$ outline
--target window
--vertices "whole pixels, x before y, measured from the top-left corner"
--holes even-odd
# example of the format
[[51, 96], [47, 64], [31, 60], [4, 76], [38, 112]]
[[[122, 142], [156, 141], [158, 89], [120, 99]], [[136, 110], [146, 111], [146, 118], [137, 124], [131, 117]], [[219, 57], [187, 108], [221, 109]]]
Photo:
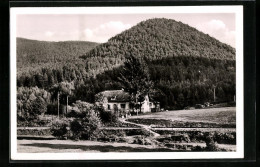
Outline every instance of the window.
[[108, 110], [110, 110], [110, 104], [108, 104], [107, 107]]
[[125, 109], [126, 105], [127, 104], [122, 104], [119, 106], [123, 109]]

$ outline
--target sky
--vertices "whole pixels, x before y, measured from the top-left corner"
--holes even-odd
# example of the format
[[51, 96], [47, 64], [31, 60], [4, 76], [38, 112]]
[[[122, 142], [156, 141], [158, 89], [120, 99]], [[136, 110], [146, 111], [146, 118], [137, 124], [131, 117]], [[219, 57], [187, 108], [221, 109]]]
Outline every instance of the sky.
[[153, 18], [164, 18], [173, 19], [189, 25], [217, 39], [222, 42], [235, 47], [235, 38], [236, 34], [235, 23], [235, 14], [231, 13], [212, 13], [202, 14], [198, 13], [190, 14], [171, 14], [166, 14], [61, 14], [32, 14], [28, 15], [22, 14], [17, 15], [16, 32], [17, 37], [21, 37], [30, 39], [46, 41], [61, 41], [76, 40], [103, 43], [108, 41], [108, 39], [121, 32], [134, 26], [138, 23], [145, 20]]

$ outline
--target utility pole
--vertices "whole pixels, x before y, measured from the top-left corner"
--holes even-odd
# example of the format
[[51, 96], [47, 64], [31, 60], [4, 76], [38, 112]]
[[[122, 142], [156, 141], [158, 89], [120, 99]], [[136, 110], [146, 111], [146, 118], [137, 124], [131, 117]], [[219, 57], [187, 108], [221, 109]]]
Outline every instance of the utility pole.
[[[136, 95], [136, 103], [134, 104], [138, 104], [137, 97]], [[138, 111], [137, 107], [135, 107], [137, 112], [137, 117], [138, 115]]]
[[58, 108], [58, 119], [59, 117], [59, 91], [57, 95]]
[[66, 96], [67, 100], [66, 98], [67, 103], [66, 108], [66, 115], [68, 112], [68, 96], [67, 94], [67, 98]]
[[213, 88], [214, 98], [214, 103], [216, 98], [215, 97], [215, 90], [216, 86], [214, 85], [213, 84]]

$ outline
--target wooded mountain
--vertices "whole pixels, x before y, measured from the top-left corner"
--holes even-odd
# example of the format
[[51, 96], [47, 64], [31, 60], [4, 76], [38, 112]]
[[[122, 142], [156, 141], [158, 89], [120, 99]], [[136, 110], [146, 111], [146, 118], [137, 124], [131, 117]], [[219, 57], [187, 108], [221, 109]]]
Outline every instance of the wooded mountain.
[[[169, 108], [182, 108], [186, 106], [213, 100], [213, 87], [215, 87], [218, 101], [232, 101], [235, 94], [235, 49], [183, 23], [168, 19], [152, 19], [144, 21], [129, 29], [113, 37], [106, 43], [98, 45], [81, 55], [81, 61], [73, 62], [65, 64], [56, 68], [42, 67], [36, 71], [24, 73], [19, 76], [17, 80], [17, 86], [31, 87], [36, 86], [48, 90], [53, 84], [64, 81], [74, 81], [75, 85], [74, 97], [70, 98], [70, 103], [76, 100], [81, 100], [90, 102], [94, 102], [94, 95], [100, 91], [112, 89], [121, 89], [122, 86], [118, 80], [119, 75], [126, 56], [131, 54], [139, 58], [144, 59], [149, 68], [150, 77], [154, 83], [154, 89], [160, 92], [157, 98], [161, 103], [162, 107]], [[69, 56], [70, 51], [80, 53], [80, 51], [69, 50], [67, 45], [66, 50]], [[49, 61], [53, 60], [53, 56], [49, 56]], [[64, 53], [58, 50], [57, 55]], [[43, 47], [43, 50], [50, 50]]]
[[235, 49], [230, 46], [219, 41], [199, 31], [194, 28], [180, 22], [174, 20], [161, 18], [163, 19], [152, 19], [141, 22], [135, 26], [113, 37], [106, 43], [100, 45], [87, 52], [84, 56], [87, 60], [87, 64], [89, 69], [93, 70], [97, 68], [104, 68], [104, 70], [111, 69], [115, 66], [121, 65], [124, 61], [126, 55], [131, 54], [151, 60], [158, 60], [158, 59], [181, 56], [190, 57], [200, 57], [212, 59], [231, 60], [235, 60]]
[[98, 45], [97, 43], [84, 41], [73, 41], [53, 42], [41, 41], [33, 40], [22, 38], [17, 38], [17, 67], [20, 68], [29, 66], [42, 64], [47, 63], [53, 63], [71, 61], [78, 59], [79, 57], [80, 56], [87, 52], [91, 49]]

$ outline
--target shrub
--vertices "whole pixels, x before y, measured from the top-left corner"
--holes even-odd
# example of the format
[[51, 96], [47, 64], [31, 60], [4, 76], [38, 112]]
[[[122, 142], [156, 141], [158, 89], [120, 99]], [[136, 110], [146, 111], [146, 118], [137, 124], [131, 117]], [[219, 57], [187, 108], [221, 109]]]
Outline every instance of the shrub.
[[236, 144], [236, 134], [235, 132], [231, 133], [224, 133], [216, 132], [214, 135], [215, 142], [216, 140], [218, 143], [227, 144]]
[[102, 108], [101, 107], [97, 107], [97, 109], [99, 112], [100, 117], [103, 123], [109, 123], [113, 122], [114, 123], [118, 122], [118, 118], [116, 114], [115, 113], [110, 111], [106, 111]]
[[70, 124], [68, 119], [60, 119], [62, 120], [57, 120], [53, 121], [51, 128], [51, 134], [56, 137], [60, 139], [62, 139], [66, 138], [70, 136], [69, 133], [69, 124]]
[[47, 110], [47, 104], [43, 98], [39, 97], [38, 97], [33, 101], [32, 102], [32, 110], [31, 115], [36, 116], [42, 114], [44, 114]]
[[38, 128], [40, 129], [17, 129], [17, 133], [18, 137], [20, 135], [24, 135], [39, 136], [46, 136], [44, 137], [51, 135], [50, 129], [42, 129]]
[[95, 110], [95, 109], [93, 104], [78, 100], [76, 102], [72, 104], [72, 105], [70, 110], [71, 111], [66, 114], [67, 117], [76, 118], [82, 118], [86, 117], [87, 114], [92, 111]]
[[200, 146], [194, 146], [196, 147], [192, 147], [191, 150], [192, 151], [204, 151], [206, 149]]
[[85, 115], [85, 113], [82, 113], [76, 110], [73, 110], [65, 115], [68, 117], [75, 118], [83, 118]]
[[73, 139], [79, 139], [81, 134], [79, 133], [81, 132], [83, 128], [81, 124], [81, 121], [77, 119], [75, 119], [71, 122], [70, 126], [71, 132], [72, 130], [72, 135]]
[[212, 133], [206, 133], [205, 139], [206, 145], [206, 146], [205, 150], [210, 151], [219, 151], [219, 149], [216, 144], [214, 140], [214, 134]]
[[[58, 106], [57, 102], [53, 102], [55, 103], [51, 103], [47, 105], [47, 110], [46, 114], [53, 115], [58, 115], [58, 111], [56, 110], [58, 110]], [[60, 105], [59, 112], [60, 113], [62, 113], [62, 109]]]
[[99, 129], [101, 125], [101, 123], [100, 119], [97, 114], [93, 111], [91, 111], [83, 118], [75, 119], [75, 120], [71, 122], [70, 127], [71, 125], [71, 130], [73, 135], [71, 136], [75, 139], [93, 139], [97, 138]]
[[141, 129], [130, 129], [125, 131], [126, 135], [129, 136], [141, 135], [146, 136], [150, 136], [150, 132], [143, 128]]

